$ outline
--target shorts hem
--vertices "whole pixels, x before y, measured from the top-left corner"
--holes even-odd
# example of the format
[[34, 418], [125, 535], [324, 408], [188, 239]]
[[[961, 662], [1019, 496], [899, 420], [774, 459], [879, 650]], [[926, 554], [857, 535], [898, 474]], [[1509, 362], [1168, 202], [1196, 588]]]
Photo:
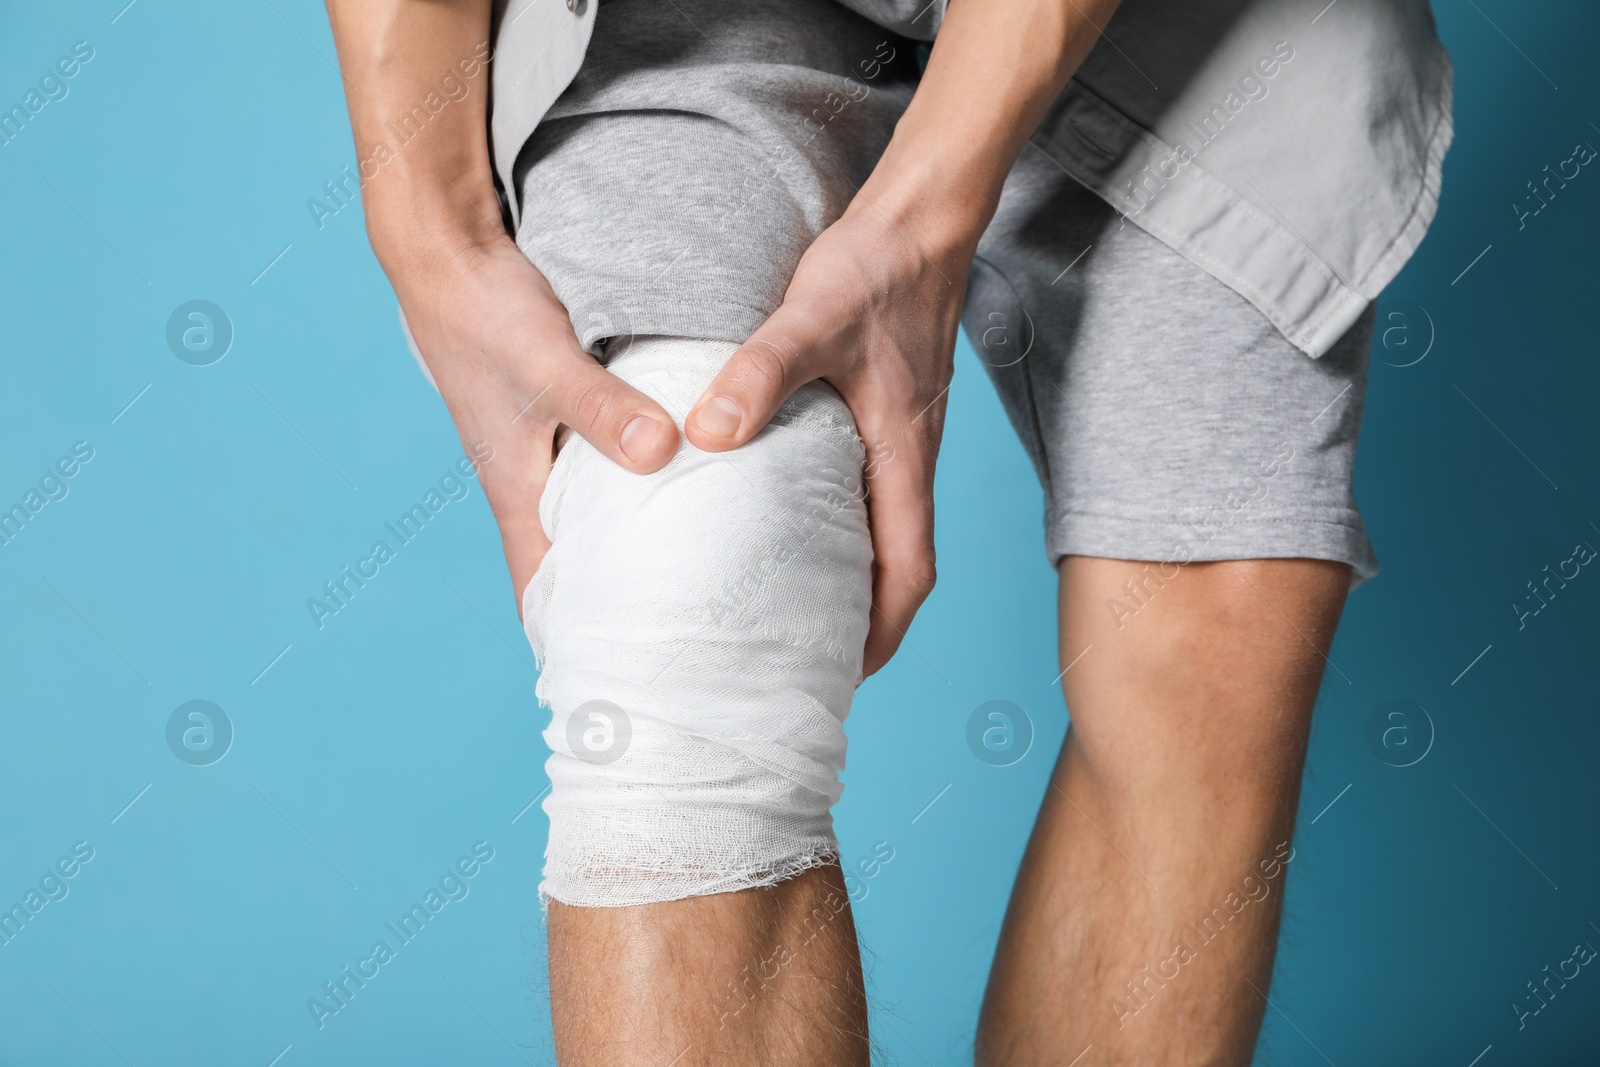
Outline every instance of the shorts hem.
[[1063, 556], [1076, 555], [1178, 564], [1230, 560], [1300, 558], [1323, 559], [1350, 564], [1352, 590], [1379, 572], [1378, 561], [1358, 515], [1353, 520], [1301, 514], [1215, 524], [1191, 523], [1175, 517], [1133, 518], [1068, 510], [1057, 514], [1047, 525], [1047, 550], [1052, 567], [1058, 567]]

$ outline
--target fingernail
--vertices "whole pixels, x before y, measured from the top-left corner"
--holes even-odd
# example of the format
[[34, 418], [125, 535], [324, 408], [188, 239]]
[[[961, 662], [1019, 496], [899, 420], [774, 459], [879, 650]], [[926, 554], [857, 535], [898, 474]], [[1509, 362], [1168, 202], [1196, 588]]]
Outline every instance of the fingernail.
[[647, 455], [660, 433], [660, 428], [656, 421], [644, 415], [636, 415], [624, 426], [620, 438], [620, 445], [623, 452], [630, 461], [638, 462]]
[[714, 396], [702, 405], [695, 417], [696, 424], [707, 433], [719, 437], [732, 437], [738, 430], [742, 420], [741, 411], [734, 401], [724, 396]]

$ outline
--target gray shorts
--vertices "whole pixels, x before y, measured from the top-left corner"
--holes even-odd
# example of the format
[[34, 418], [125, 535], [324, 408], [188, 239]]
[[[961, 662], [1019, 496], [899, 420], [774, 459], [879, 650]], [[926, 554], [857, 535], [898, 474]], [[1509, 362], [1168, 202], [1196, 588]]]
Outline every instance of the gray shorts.
[[1007, 181], [998, 213], [978, 248], [962, 322], [1039, 474], [1046, 495], [1046, 543], [1052, 566], [1068, 554], [1163, 562], [1300, 557], [1344, 561], [1352, 566], [1352, 586], [1375, 574], [1378, 566], [1350, 488], [1375, 314], [1373, 306], [1319, 359], [1310, 359], [1282, 336], [1248, 301], [1118, 213], [1054, 165], [1040, 148], [1030, 143]]

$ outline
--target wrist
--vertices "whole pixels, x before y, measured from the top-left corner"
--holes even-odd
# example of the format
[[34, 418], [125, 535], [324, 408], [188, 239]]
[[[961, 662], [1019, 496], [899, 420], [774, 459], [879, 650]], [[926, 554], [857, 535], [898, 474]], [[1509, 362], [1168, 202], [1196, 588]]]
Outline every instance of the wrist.
[[432, 264], [452, 262], [464, 254], [491, 247], [507, 240], [498, 200], [487, 166], [453, 176], [439, 170], [426, 174], [383, 174], [364, 191], [367, 233], [374, 252], [390, 278], [425, 271]]
[[1117, 0], [1076, 0], [1064, 6], [1055, 0], [961, 0], [950, 5], [921, 80], [880, 161], [851, 204], [851, 211], [870, 210], [917, 242], [928, 256], [972, 254], [995, 211], [1008, 173], [1048, 107], [1099, 37], [1099, 30], [1119, 4]]
[[975, 160], [972, 166], [960, 166], [947, 144], [899, 130], [870, 176], [858, 191], [844, 214], [848, 217], [866, 212], [911, 239], [931, 261], [956, 263], [970, 260], [996, 209], [1006, 170], [997, 173], [992, 160]]

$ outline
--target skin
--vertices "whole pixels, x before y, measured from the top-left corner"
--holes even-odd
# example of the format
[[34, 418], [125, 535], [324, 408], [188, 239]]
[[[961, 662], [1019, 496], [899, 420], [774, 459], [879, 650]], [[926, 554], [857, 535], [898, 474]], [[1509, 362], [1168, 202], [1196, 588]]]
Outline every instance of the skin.
[[608, 909], [577, 908], [552, 902], [549, 915], [550, 991], [556, 1050], [560, 1064], [688, 1067], [700, 1064], [869, 1064], [866, 1003], [854, 927], [842, 873], [834, 866], [813, 870], [769, 888], [711, 895], [663, 905]]
[[[1165, 567], [1108, 559], [1067, 556], [1060, 568], [1060, 652], [1071, 722], [1010, 901], [981, 1014], [975, 1061], [984, 1067], [1077, 1063], [1081, 1067], [1248, 1066], [1266, 1006], [1287, 871], [1272, 862], [1287, 860], [1312, 709], [1349, 584], [1347, 564], [1305, 559], [1209, 562]], [[1125, 597], [1122, 584], [1154, 572], [1165, 582], [1145, 579], [1146, 605], [1118, 628], [1105, 604]], [[1189, 928], [1220, 906], [1229, 917], [1200, 934]], [[1168, 965], [1179, 939], [1189, 944], [1194, 958]], [[1128, 995], [1129, 982], [1142, 984], [1139, 1001]]]
[[[1246, 1063], [1262, 1008], [1242, 997], [1251, 982], [1265, 990], [1277, 927], [1276, 896], [1246, 912], [1213, 947], [1120, 1030], [1104, 1002], [1113, 979], [1167, 953], [1172, 930], [1210, 907], [1288, 832], [1320, 658], [1308, 657], [1304, 639], [1325, 648], [1343, 600], [1342, 564], [1279, 561], [1192, 565], [1125, 632], [1104, 635], [1064, 679], [1074, 724], [1018, 881], [979, 1027], [980, 1063], [1067, 1063], [1089, 1042], [1102, 1063]], [[1113, 0], [953, 0], [920, 86], [873, 175], [801, 260], [779, 311], [737, 351], [691, 412], [685, 432], [693, 446], [720, 452], [744, 445], [799, 385], [822, 378], [849, 404], [868, 449], [869, 512], [876, 559], [866, 673], [887, 663], [935, 581], [932, 487], [958, 321], [971, 259], [1017, 153], [1118, 6]], [[372, 159], [392, 120], [411, 111], [451, 73], [469, 86], [417, 136], [361, 176], [368, 234], [464, 444], [495, 457], [479, 474], [501, 534], [513, 594], [521, 594], [549, 547], [537, 509], [559, 438], [575, 431], [621, 467], [643, 475], [661, 468], [681, 442], [662, 407], [607, 372], [580, 348], [565, 307], [502, 228], [485, 133], [488, 72], [459, 66], [488, 49], [490, 0], [328, 0], [359, 160]], [[855, 935], [837, 866], [769, 888], [618, 910], [550, 906], [551, 1006], [562, 1064], [669, 1063], [868, 1064], [866, 1015]], [[1074, 656], [1094, 638], [1101, 580], [1117, 587], [1134, 564], [1072, 558], [1062, 565], [1062, 650]], [[1152, 891], [1106, 841], [1111, 840], [1161, 888]], [[1285, 637], [1280, 619], [1293, 619], [1306, 639]]]

